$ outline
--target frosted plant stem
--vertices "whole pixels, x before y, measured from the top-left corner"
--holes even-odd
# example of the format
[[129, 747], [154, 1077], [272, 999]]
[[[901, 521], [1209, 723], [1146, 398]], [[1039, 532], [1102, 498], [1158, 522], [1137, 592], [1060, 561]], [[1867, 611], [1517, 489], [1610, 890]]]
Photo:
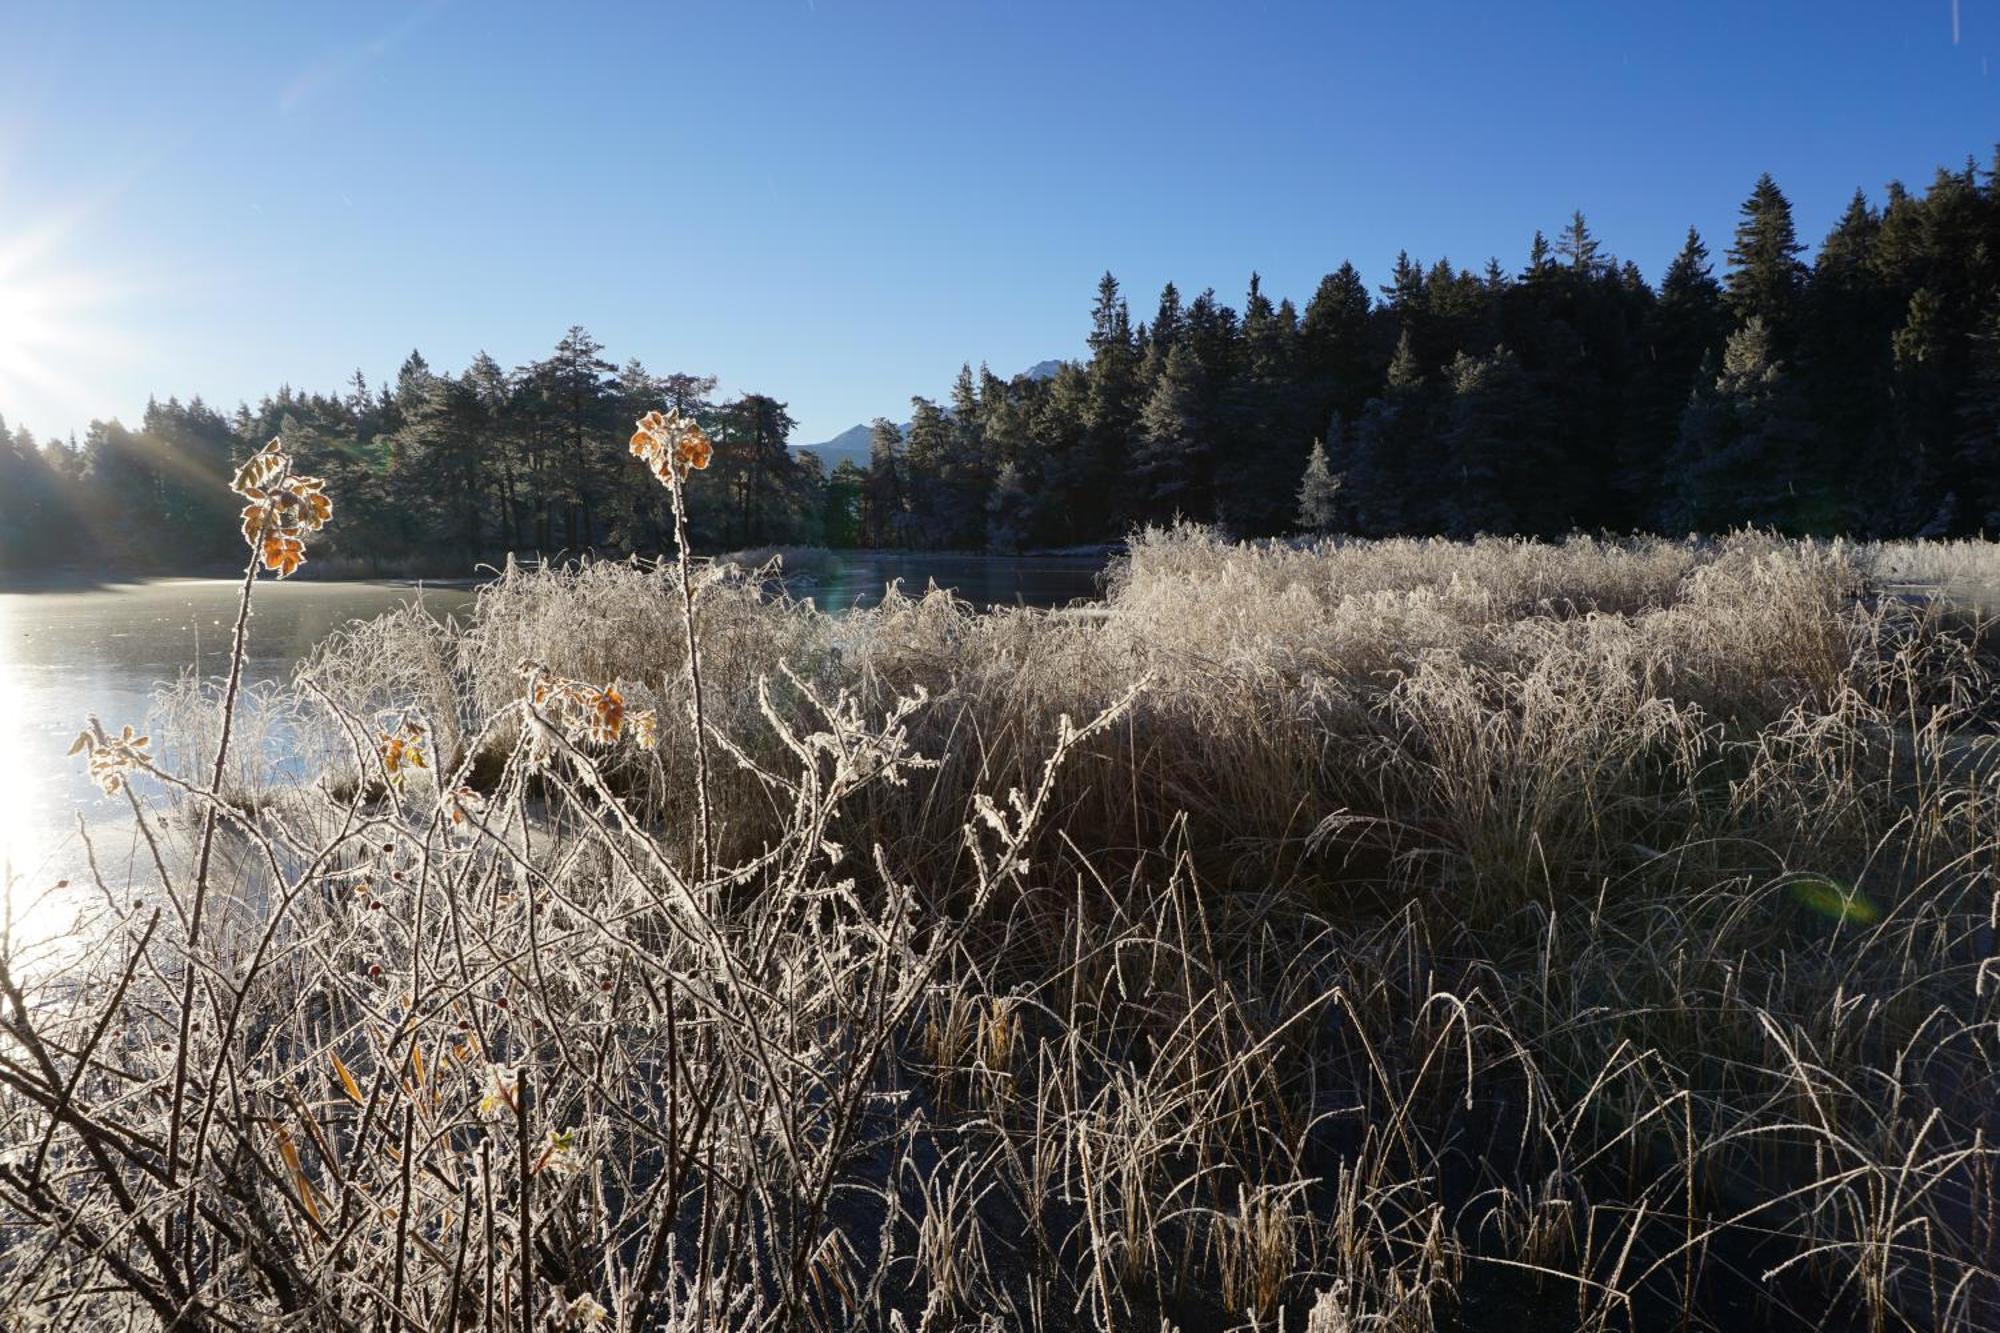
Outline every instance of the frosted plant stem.
[[697, 774], [696, 780], [697, 859], [694, 881], [698, 884], [707, 880], [713, 860], [709, 802], [709, 780], [706, 750], [705, 712], [687, 532], [681, 482], [677, 475], [670, 485], [675, 525], [675, 538], [687, 642], [687, 659], [691, 696]]
[[247, 639], [247, 628], [260, 553], [253, 546], [241, 587], [222, 708], [221, 728], [210, 777], [210, 800], [206, 803], [194, 870], [193, 898], [189, 919], [168, 1139], [167, 1177], [174, 1180], [179, 1166], [197, 969], [192, 961], [202, 931], [214, 841], [219, 824], [218, 808], [233, 726], [235, 702], [240, 689]]

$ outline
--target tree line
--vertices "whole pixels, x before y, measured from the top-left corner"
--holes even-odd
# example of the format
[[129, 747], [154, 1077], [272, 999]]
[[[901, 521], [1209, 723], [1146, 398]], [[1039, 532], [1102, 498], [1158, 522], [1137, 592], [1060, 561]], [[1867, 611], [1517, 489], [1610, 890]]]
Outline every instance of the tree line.
[[77, 563], [183, 568], [241, 559], [226, 481], [236, 463], [273, 436], [282, 438], [300, 470], [324, 477], [341, 517], [314, 551], [319, 567], [460, 569], [503, 553], [658, 552], [672, 540], [667, 495], [626, 450], [633, 422], [647, 410], [673, 406], [702, 420], [716, 444], [712, 466], [690, 480], [691, 537], [709, 550], [843, 536], [821, 511], [843, 503], [816, 460], [787, 447], [794, 424], [783, 402], [755, 392], [719, 402], [710, 374], [653, 374], [636, 360], [615, 367], [586, 330], [572, 327], [548, 357], [510, 371], [483, 353], [458, 375], [437, 371], [413, 351], [392, 383], [371, 386], [359, 371], [342, 394], [301, 393], [287, 387], [227, 416], [199, 400], [149, 402], [139, 427], [93, 421], [83, 440], [37, 443], [20, 429], [0, 455], [0, 495], [6, 495], [0, 562], [15, 567]]
[[1572, 530], [1710, 531], [1750, 523], [1797, 533], [2000, 534], [2000, 159], [1990, 168], [1940, 169], [1921, 195], [1892, 182], [1879, 206], [1860, 191], [1806, 263], [1787, 198], [1768, 174], [1750, 192], [1720, 266], [1693, 228], [1656, 286], [1604, 248], [1579, 211], [1552, 241], [1538, 231], [1520, 270], [1401, 257], [1375, 292], [1350, 263], [1327, 275], [1301, 309], [1251, 278], [1239, 312], [1207, 290], [1188, 301], [1169, 283], [1150, 318], [1136, 320], [1111, 274], [1098, 286], [1084, 356], [1046, 376], [1002, 378], [966, 365], [944, 399], [914, 398], [909, 423], [875, 422], [868, 463], [834, 467], [792, 449], [786, 404], [759, 393], [718, 401], [714, 376], [613, 365], [586, 331], [573, 327], [548, 358], [510, 371], [483, 354], [459, 375], [437, 372], [413, 352], [393, 383], [371, 386], [359, 373], [344, 395], [278, 393], [226, 416], [199, 401], [151, 403], [138, 429], [97, 421], [82, 440], [43, 443], [0, 425], [0, 561], [9, 567], [82, 561], [185, 565], [234, 555], [221, 477], [247, 452], [276, 434], [308, 469], [326, 476], [343, 516], [329, 550], [366, 564], [457, 563], [502, 552], [659, 551], [671, 531], [662, 493], [624, 454], [631, 421], [648, 408], [673, 406], [703, 419], [717, 445], [715, 466], [694, 478], [689, 499], [694, 540], [706, 549], [801, 543], [1015, 551], [1105, 541], [1140, 523], [1192, 518], [1250, 537], [1296, 532], [1559, 535]]

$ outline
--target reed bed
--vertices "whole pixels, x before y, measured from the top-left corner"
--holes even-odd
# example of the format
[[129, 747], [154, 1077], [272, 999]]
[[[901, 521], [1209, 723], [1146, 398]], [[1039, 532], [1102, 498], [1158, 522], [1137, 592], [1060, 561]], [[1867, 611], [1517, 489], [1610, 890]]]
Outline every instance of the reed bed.
[[[175, 810], [146, 883], [106, 883], [95, 952], [57, 976], [0, 967], [0, 1266], [6, 1326], [291, 1329], [1311, 1329], [1988, 1329], [2000, 1325], [2000, 1084], [1992, 644], [1985, 623], [1942, 602], [1880, 597], [1868, 552], [1745, 534], [1710, 542], [1391, 542], [1244, 546], [1185, 528], [1136, 534], [1096, 614], [972, 609], [937, 591], [830, 618], [738, 568], [686, 560], [506, 570], [462, 624], [406, 613], [350, 628], [304, 664], [286, 702], [313, 766], [229, 766], [227, 737], [167, 754], [101, 728], [83, 748], [140, 810]], [[222, 715], [227, 685], [179, 691], [172, 716]]]

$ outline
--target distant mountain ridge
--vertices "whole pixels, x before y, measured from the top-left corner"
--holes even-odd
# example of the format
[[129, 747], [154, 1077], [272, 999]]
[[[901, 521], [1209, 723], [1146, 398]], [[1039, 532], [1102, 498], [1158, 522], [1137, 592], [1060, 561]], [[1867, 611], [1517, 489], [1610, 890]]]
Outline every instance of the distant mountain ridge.
[[866, 467], [869, 461], [872, 425], [858, 424], [841, 432], [827, 441], [812, 444], [794, 445], [793, 449], [811, 452], [818, 456], [829, 473], [836, 469], [843, 460], [854, 460], [858, 466]]
[[[872, 423], [861, 423], [853, 426], [824, 441], [791, 446], [796, 450], [811, 452], [818, 456], [828, 474], [837, 469], [843, 461], [851, 461], [865, 469], [869, 464]], [[1054, 378], [1064, 363], [1061, 359], [1051, 359], [1038, 362], [1015, 377], [1038, 381]], [[907, 433], [910, 422], [901, 422], [898, 427]]]

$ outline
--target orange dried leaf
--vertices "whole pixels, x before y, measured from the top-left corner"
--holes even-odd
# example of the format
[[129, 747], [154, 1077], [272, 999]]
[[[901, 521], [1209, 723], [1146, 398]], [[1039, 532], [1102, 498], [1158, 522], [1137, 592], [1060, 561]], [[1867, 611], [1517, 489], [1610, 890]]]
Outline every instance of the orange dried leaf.
[[355, 1078], [336, 1052], [329, 1052], [335, 1070], [349, 1098], [358, 1106], [365, 1105], [365, 1099]]
[[296, 1147], [288, 1131], [281, 1125], [275, 1129], [279, 1150], [303, 1205], [316, 1224], [322, 1221], [313, 1188], [303, 1169]]

